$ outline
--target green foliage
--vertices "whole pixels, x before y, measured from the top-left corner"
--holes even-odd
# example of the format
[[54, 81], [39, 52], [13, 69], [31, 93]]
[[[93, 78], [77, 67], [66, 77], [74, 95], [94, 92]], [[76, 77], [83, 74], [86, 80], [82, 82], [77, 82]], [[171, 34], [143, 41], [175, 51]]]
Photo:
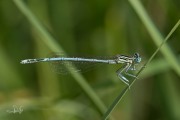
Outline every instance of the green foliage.
[[[7, 120], [12, 119], [25, 120], [60, 120], [98, 120], [109, 116], [113, 116], [109, 119], [117, 120], [121, 119], [125, 120], [162, 119], [170, 119], [168, 120], [180, 119], [179, 88], [179, 77], [180, 73], [179, 58], [179, 46], [180, 30], [178, 27], [180, 23], [179, 18], [179, 0], [142, 1], [136, 0], [123, 1], [91, 0], [87, 1], [61, 0], [14, 0], [12, 1], [0, 0], [0, 64], [1, 68], [0, 73], [0, 119]], [[100, 66], [96, 69], [90, 71], [83, 74], [78, 73], [74, 73], [64, 76], [53, 73], [48, 63], [42, 63], [26, 65], [20, 64], [20, 60], [28, 58], [38, 58], [45, 57], [52, 52], [57, 52], [70, 55], [103, 56], [122, 54], [131, 55], [135, 52], [139, 52], [142, 58], [142, 63], [138, 67], [137, 73], [139, 79], [135, 82], [131, 77], [133, 85], [129, 88], [117, 78], [115, 71], [121, 66]], [[23, 106], [23, 110], [21, 114], [17, 113], [8, 113], [7, 110], [13, 110], [13, 105]], [[141, 68], [144, 64], [146, 67]], [[164, 41], [164, 36], [167, 36]]]

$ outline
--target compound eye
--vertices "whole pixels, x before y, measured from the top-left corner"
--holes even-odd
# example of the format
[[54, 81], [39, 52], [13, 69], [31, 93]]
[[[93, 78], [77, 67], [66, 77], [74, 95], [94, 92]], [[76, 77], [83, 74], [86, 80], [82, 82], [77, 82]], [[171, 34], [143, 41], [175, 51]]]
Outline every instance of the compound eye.
[[141, 58], [139, 54], [140, 53], [135, 53], [134, 56], [136, 62], [139, 63], [141, 62]]

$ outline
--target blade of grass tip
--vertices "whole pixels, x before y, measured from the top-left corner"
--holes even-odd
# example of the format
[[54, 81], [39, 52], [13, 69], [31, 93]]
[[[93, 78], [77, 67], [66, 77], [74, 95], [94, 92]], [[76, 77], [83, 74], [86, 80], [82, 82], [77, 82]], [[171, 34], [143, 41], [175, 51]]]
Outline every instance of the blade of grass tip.
[[[40, 34], [43, 39], [41, 39], [48, 47], [54, 51], [63, 51], [61, 52], [66, 53], [62, 48], [55, 40], [46, 30], [40, 23], [33, 14], [26, 6], [22, 1], [23, 0], [13, 0], [15, 4], [20, 10], [27, 18], [34, 28], [36, 28], [36, 31]], [[102, 115], [105, 112], [106, 108], [102, 101], [100, 99], [93, 90], [88, 84], [83, 76], [78, 73], [72, 72], [70, 71], [77, 82], [89, 97], [97, 107], [101, 113]]]
[[[136, 12], [139, 16], [139, 17], [145, 26], [147, 30], [153, 39], [151, 40], [154, 40], [155, 44], [159, 47], [159, 46], [162, 42], [163, 41], [163, 37], [162, 36], [153, 23], [150, 18], [147, 14], [146, 11], [139, 0], [129, 0], [130, 3]], [[165, 58], [169, 63], [171, 66], [180, 77], [180, 65], [177, 58], [176, 57], [173, 53], [169, 46], [165, 44], [164, 44], [161, 50], [161, 51]]]
[[[138, 73], [136, 74], [137, 78], [144, 69], [152, 60], [155, 56], [160, 50], [162, 47], [167, 41], [173, 33], [178, 27], [180, 24], [180, 20], [179, 20], [169, 33], [165, 39], [164, 39], [160, 45], [153, 54], [150, 58], [143, 66], [138, 72]], [[135, 78], [129, 85], [130, 86], [126, 86], [126, 87], [118, 96], [113, 102], [110, 106], [106, 112], [103, 117], [103, 120], [109, 119], [108, 118], [110, 114], [117, 105], [122, 99], [124, 95], [125, 95], [129, 88], [130, 87], [131, 87], [136, 80]]]

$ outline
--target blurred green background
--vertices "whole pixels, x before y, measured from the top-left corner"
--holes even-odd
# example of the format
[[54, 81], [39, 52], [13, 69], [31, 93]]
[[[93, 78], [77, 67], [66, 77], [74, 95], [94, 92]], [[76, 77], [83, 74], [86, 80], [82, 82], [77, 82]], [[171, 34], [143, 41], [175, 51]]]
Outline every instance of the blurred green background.
[[[31, 58], [39, 58], [46, 57], [53, 52], [57, 52], [74, 56], [110, 56], [118, 54], [132, 55], [136, 52], [140, 53], [142, 59], [142, 63], [136, 67], [140, 69], [157, 48], [155, 42], [142, 21], [137, 14], [130, 1], [122, 0], [35, 0], [1, 0], [0, 3], [0, 119], [3, 120], [93, 120], [100, 120], [107, 109], [107, 108], [126, 86], [125, 84], [118, 79], [115, 72], [121, 65], [103, 65], [82, 74], [76, 74], [60, 75], [53, 72], [47, 63], [43, 63], [24, 65], [20, 64], [20, 60]], [[180, 120], [180, 79], [178, 71], [171, 66], [171, 61], [166, 60], [164, 56], [160, 51], [150, 64], [144, 70], [135, 83], [112, 112], [112, 120]], [[148, 0], [144, 1], [140, 1], [144, 7], [145, 11], [163, 37], [165, 37], [180, 18], [180, 0], [159, 0], [157, 1]], [[179, 60], [180, 46], [180, 29], [176, 30], [167, 43], [168, 48], [171, 50], [171, 54]], [[21, 105], [23, 110], [22, 113], [10, 113], [6, 110], [20, 110]]]

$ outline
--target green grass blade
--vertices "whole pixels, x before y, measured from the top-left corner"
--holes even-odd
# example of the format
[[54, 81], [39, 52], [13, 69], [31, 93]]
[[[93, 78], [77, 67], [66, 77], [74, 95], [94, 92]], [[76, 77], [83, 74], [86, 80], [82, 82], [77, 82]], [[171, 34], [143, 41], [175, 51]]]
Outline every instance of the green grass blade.
[[[47, 31], [40, 23], [37, 19], [33, 14], [26, 6], [22, 1], [23, 0], [14, 0], [14, 2], [16, 5], [20, 10], [27, 18], [32, 25], [35, 30], [36, 30], [38, 34], [39, 33], [42, 38], [41, 40], [53, 51], [60, 51], [64, 53], [66, 53], [63, 49], [56, 41]], [[89, 97], [97, 107], [102, 114], [103, 114], [106, 109], [105, 105], [103, 103], [93, 90], [88, 84], [83, 76], [78, 73], [75, 73], [71, 72], [73, 77], [74, 77], [77, 82], [82, 88]]]
[[113, 102], [109, 107], [105, 114], [104, 113], [103, 120], [109, 119], [107, 118], [111, 115], [110, 114], [121, 100], [122, 100], [123, 96], [125, 95], [129, 88], [128, 85], [118, 96], [117, 98], [116, 96], [116, 98]]
[[175, 33], [175, 31], [178, 27], [180, 24], [180, 20], [178, 20], [178, 21], [174, 27], [172, 29], [167, 36], [162, 42], [153, 54], [148, 61], [145, 66], [151, 62], [151, 61], [160, 50], [161, 49], [164, 44], [165, 46], [165, 44], [170, 37], [173, 33], [174, 31]]

